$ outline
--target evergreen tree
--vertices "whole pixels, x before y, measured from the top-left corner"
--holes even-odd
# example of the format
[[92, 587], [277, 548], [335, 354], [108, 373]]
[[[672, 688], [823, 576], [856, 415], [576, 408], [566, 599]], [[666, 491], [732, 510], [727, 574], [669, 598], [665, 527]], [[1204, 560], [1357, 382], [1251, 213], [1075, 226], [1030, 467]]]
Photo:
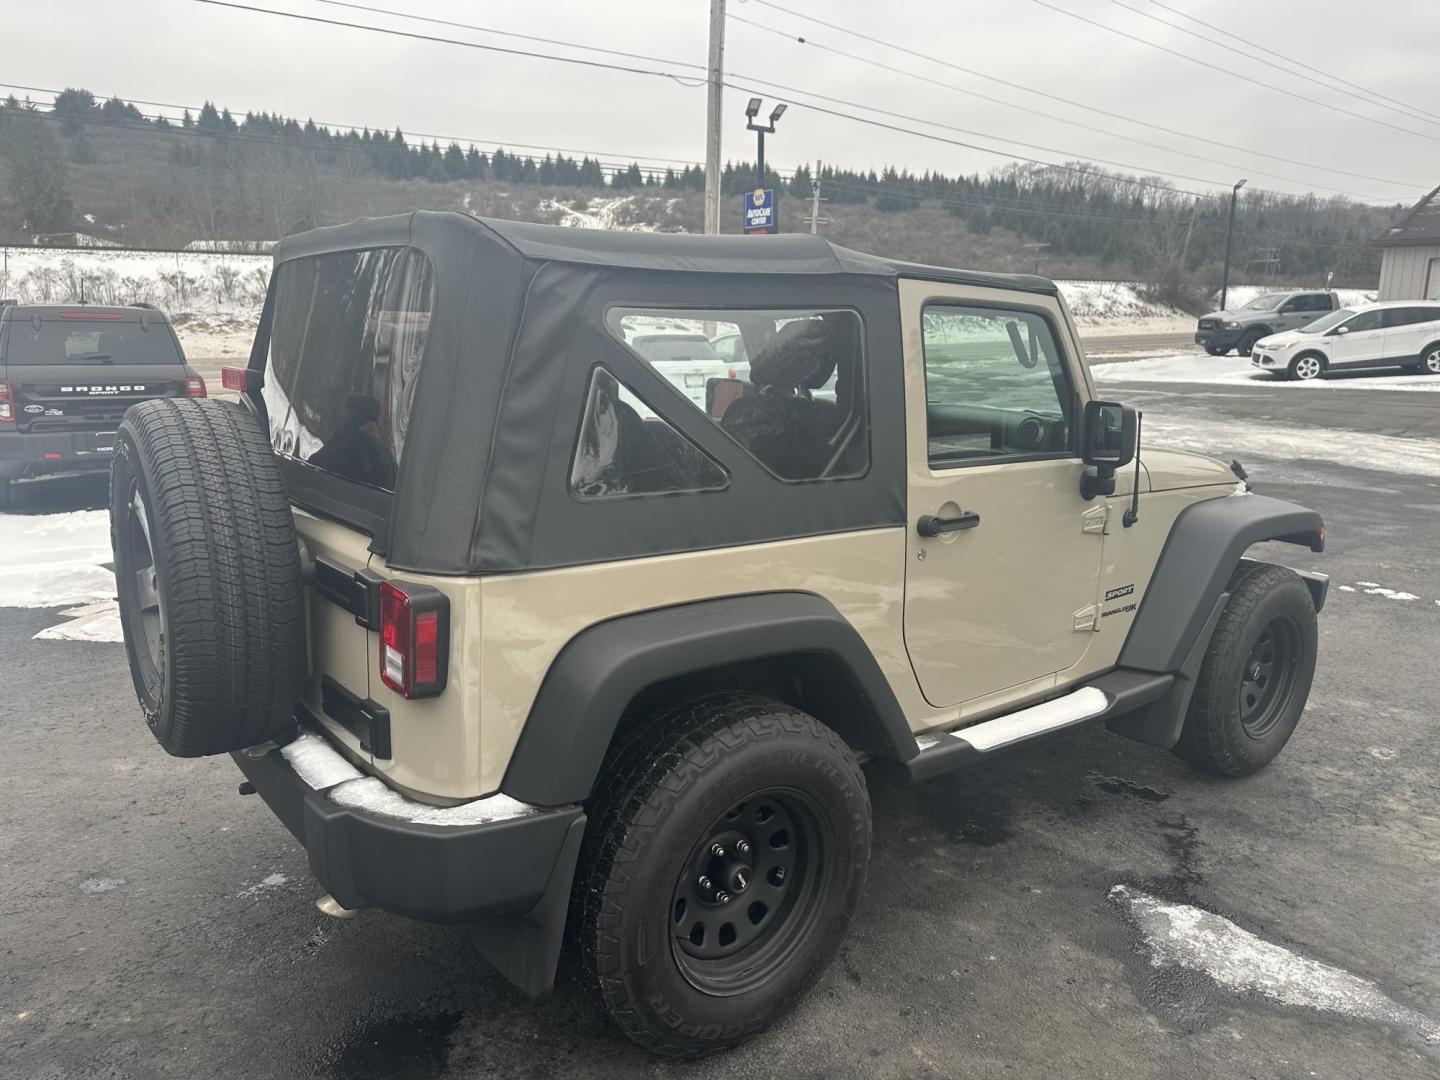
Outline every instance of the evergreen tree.
[[7, 124], [5, 147], [13, 192], [23, 212], [26, 226], [32, 233], [56, 232], [73, 224], [74, 211], [67, 185], [67, 168], [60, 144], [52, 125], [36, 118], [22, 117]]

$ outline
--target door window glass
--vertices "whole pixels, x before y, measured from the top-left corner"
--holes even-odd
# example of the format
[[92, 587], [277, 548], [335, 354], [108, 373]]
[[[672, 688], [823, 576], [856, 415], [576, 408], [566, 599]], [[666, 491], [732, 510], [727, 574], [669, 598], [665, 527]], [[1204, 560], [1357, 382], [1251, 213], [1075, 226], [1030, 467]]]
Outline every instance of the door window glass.
[[1062, 358], [1046, 318], [1024, 311], [933, 304], [924, 310], [922, 321], [927, 404], [928, 455], [932, 467], [943, 468], [1000, 458], [1062, 456], [1071, 452], [1074, 399]]
[[432, 275], [428, 259], [411, 248], [384, 248], [328, 254], [284, 263], [277, 269], [276, 296], [269, 346], [269, 373], [263, 389], [275, 452], [371, 487], [393, 490], [411, 411], [432, 308]]
[[724, 469], [687, 438], [653, 411], [642, 399], [601, 366], [596, 368], [591, 377], [570, 476], [571, 489], [578, 497], [589, 499], [724, 489], [729, 479]]
[[1359, 313], [1343, 325], [1352, 333], [1376, 330], [1381, 329], [1383, 317], [1383, 308]]
[[789, 482], [862, 476], [868, 466], [868, 436], [861, 320], [853, 311], [833, 309], [742, 310], [701, 310], [613, 309], [606, 320], [611, 333], [773, 475]]

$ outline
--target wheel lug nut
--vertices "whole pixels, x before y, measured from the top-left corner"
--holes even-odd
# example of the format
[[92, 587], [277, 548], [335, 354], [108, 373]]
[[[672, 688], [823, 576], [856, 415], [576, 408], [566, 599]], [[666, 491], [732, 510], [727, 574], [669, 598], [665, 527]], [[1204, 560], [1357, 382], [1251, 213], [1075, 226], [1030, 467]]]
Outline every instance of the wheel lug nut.
[[700, 889], [707, 891], [713, 889], [713, 884], [710, 878], [705, 875], [700, 875], [697, 881], [697, 884]]
[[718, 903], [727, 903], [731, 898], [730, 893], [722, 891], [716, 894], [716, 899]]
[[748, 841], [742, 839], [736, 843], [736, 851], [742, 856], [747, 856], [750, 854], [751, 848]]
[[715, 843], [710, 850], [712, 855], [717, 858], [724, 858], [726, 853], [724, 848], [720, 843]]

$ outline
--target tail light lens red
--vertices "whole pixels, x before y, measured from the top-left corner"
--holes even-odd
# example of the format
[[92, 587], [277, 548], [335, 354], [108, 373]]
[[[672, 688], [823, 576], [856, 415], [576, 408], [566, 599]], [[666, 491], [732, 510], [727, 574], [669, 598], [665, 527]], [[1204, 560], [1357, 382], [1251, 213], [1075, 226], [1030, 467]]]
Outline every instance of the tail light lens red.
[[249, 368], [226, 366], [221, 368], [221, 381], [223, 388], [243, 393], [253, 389], [258, 389], [259, 382]]
[[443, 592], [428, 586], [386, 580], [380, 587], [380, 618], [379, 673], [384, 684], [407, 699], [434, 697], [445, 689], [448, 665], [449, 601]]
[[0, 379], [0, 424], [12, 424], [16, 422], [13, 397], [9, 383]]
[[203, 378], [197, 374], [191, 374], [186, 376], [186, 396], [192, 398], [204, 398], [208, 396], [206, 384]]

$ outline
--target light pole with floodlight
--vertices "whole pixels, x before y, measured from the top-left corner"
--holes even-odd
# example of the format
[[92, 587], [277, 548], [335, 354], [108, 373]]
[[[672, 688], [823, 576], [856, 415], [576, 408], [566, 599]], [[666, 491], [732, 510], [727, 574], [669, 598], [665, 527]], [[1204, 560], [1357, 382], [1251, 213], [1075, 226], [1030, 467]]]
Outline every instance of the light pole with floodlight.
[[751, 97], [746, 107], [747, 129], [757, 132], [757, 187], [761, 188], [765, 187], [765, 160], [764, 155], [765, 137], [766, 133], [774, 133], [776, 123], [788, 108], [785, 103], [777, 104], [769, 116], [767, 124], [760, 124], [756, 120], [762, 106], [762, 99], [758, 97]]

